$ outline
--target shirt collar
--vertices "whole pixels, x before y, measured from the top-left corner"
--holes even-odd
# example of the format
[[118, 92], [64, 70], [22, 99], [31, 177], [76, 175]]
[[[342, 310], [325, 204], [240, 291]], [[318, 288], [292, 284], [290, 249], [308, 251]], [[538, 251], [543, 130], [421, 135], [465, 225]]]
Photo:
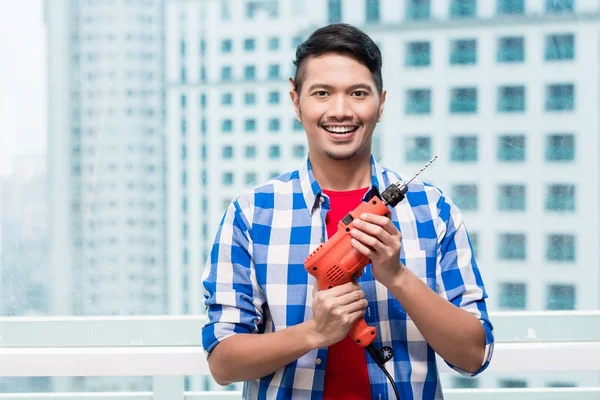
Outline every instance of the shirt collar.
[[[303, 164], [299, 171], [300, 184], [303, 196], [308, 209], [311, 215], [318, 206], [319, 199], [325, 196], [321, 188], [315, 178], [312, 169], [308, 154]], [[387, 177], [387, 170], [383, 167], [375, 160], [372, 154], [370, 158], [371, 166], [371, 183], [363, 199], [371, 198], [374, 195], [380, 197], [381, 190], [387, 187], [389, 183]]]

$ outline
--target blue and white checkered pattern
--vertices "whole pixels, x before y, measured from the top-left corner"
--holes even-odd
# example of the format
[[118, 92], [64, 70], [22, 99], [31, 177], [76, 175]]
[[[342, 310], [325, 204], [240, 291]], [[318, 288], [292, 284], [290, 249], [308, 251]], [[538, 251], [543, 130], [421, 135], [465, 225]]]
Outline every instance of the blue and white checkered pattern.
[[[207, 354], [221, 341], [237, 333], [269, 333], [302, 323], [312, 317], [312, 288], [315, 280], [304, 268], [304, 259], [327, 238], [325, 217], [329, 207], [329, 199], [322, 191], [314, 177], [308, 157], [300, 169], [283, 175], [243, 194], [232, 201], [221, 222], [202, 278], [208, 319], [202, 333], [203, 345]], [[392, 210], [392, 220], [402, 235], [401, 262], [440, 295], [480, 319], [486, 334], [485, 362], [475, 375], [487, 368], [493, 352], [493, 328], [489, 320], [485, 302], [487, 296], [460, 212], [450, 199], [434, 186], [415, 180], [410, 185], [405, 199]], [[395, 358], [385, 365], [394, 379], [403, 400], [420, 399], [441, 399], [442, 395], [434, 352], [400, 304], [385, 287], [374, 279], [368, 265], [359, 281], [369, 303], [365, 317], [366, 323], [377, 328], [376, 347], [392, 346]], [[245, 383], [244, 393], [245, 399], [321, 399], [323, 394], [327, 347], [308, 353], [286, 367], [258, 380]], [[392, 183], [401, 179], [397, 174], [381, 166], [371, 157], [372, 181], [364, 199], [379, 193]], [[379, 367], [367, 356], [372, 398], [377, 399], [395, 398], [392, 389]], [[461, 374], [470, 375], [450, 365]]]

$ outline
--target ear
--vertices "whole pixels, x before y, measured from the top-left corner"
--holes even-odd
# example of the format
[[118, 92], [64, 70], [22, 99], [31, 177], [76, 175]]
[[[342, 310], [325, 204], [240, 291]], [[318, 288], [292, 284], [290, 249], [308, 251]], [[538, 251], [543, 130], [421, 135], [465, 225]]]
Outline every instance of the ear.
[[386, 96], [387, 92], [384, 90], [382, 90], [382, 92], [380, 96], [380, 102], [379, 106], [377, 122], [380, 122], [383, 113], [385, 100], [386, 100]]
[[301, 122], [301, 115], [299, 103], [299, 95], [296, 89], [297, 88], [295, 82], [293, 78], [289, 78], [289, 80], [291, 87], [289, 94], [293, 104], [295, 111], [297, 119]]

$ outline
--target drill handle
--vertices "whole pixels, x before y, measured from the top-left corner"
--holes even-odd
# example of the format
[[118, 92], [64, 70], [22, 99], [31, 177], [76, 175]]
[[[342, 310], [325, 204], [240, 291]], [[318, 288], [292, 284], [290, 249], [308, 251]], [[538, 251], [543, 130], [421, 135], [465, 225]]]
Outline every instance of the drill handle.
[[374, 340], [376, 336], [376, 328], [367, 325], [366, 321], [362, 317], [356, 321], [348, 332], [348, 336], [357, 344], [362, 347], [365, 347], [371, 344]]

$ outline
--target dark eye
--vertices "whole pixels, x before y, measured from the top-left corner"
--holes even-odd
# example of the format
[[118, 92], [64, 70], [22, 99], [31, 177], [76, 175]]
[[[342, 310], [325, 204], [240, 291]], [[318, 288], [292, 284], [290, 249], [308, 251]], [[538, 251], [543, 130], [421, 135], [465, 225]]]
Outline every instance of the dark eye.
[[314, 94], [319, 97], [323, 97], [328, 95], [328, 92], [324, 91], [316, 91]]
[[357, 90], [359, 91], [354, 91], [352, 95], [355, 96], [360, 97], [364, 97], [368, 94], [367, 92], [362, 90]]

